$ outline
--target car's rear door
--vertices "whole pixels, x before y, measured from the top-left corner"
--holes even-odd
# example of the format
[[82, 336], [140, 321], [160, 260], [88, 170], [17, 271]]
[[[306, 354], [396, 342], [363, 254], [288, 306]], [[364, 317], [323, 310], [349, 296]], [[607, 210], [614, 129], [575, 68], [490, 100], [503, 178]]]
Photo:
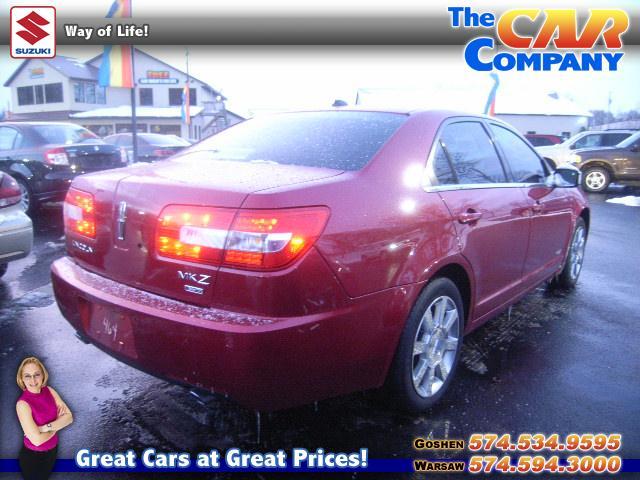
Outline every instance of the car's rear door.
[[543, 183], [549, 173], [540, 158], [518, 134], [498, 123], [490, 122], [490, 129], [513, 183], [523, 190], [531, 217], [531, 231], [526, 259], [523, 268], [522, 277], [525, 288], [544, 280], [562, 265], [567, 244], [572, 231], [572, 197], [566, 194], [566, 189], [548, 187]]
[[435, 187], [451, 213], [459, 239], [461, 252], [472, 265], [475, 282], [475, 310], [473, 314], [474, 321], [482, 321], [511, 300], [518, 292], [528, 244], [530, 219], [527, 212], [526, 200], [521, 189], [510, 184], [505, 170], [485, 126], [481, 120], [450, 121], [441, 128], [439, 138], [436, 142], [433, 169], [439, 185]]

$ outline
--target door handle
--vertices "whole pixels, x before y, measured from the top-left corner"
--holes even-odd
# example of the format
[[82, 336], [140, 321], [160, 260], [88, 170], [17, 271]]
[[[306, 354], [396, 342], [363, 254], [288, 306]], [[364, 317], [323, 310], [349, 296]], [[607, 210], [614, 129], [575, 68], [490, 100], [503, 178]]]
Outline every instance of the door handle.
[[472, 224], [478, 221], [483, 215], [483, 213], [470, 209], [465, 212], [459, 215], [458, 218], [459, 223], [464, 224]]

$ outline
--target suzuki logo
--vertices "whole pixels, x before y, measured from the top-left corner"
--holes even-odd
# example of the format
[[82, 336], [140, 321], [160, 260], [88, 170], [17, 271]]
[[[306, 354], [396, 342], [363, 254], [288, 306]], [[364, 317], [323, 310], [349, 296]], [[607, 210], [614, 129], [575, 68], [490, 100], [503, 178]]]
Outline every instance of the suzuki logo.
[[117, 229], [117, 236], [118, 240], [125, 240], [125, 234], [126, 214], [127, 204], [125, 201], [121, 201], [118, 206]]
[[46, 31], [39, 27], [47, 25], [51, 23], [34, 11], [33, 11], [16, 22], [27, 30], [19, 31], [16, 34], [32, 45], [33, 45], [49, 35]]
[[[56, 9], [51, 6], [15, 6], [10, 8], [10, 53], [12, 58], [53, 58], [56, 54]], [[34, 76], [32, 72], [32, 78], [39, 78]]]

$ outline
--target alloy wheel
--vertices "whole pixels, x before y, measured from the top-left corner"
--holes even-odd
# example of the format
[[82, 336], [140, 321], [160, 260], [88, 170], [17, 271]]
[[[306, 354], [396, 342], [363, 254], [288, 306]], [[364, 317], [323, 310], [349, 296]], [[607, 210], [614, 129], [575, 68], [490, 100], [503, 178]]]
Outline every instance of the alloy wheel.
[[460, 316], [455, 303], [449, 296], [440, 296], [433, 301], [425, 311], [418, 327], [414, 341], [413, 351], [412, 374], [413, 385], [416, 391], [421, 397], [426, 398], [433, 396], [440, 390], [451, 373], [455, 362], [459, 340], [459, 328]]
[[585, 178], [585, 183], [590, 190], [597, 191], [602, 190], [606, 182], [606, 178], [604, 174], [600, 171], [596, 170], [588, 173]]
[[584, 253], [586, 241], [586, 232], [584, 226], [578, 226], [573, 237], [570, 249], [570, 274], [573, 281], [577, 280], [578, 277], [581, 270], [584, 257]]

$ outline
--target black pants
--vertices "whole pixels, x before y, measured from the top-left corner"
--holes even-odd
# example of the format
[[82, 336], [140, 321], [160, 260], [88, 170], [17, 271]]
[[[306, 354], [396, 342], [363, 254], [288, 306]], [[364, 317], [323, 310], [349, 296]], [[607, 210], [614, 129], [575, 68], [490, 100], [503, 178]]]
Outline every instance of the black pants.
[[19, 455], [19, 463], [24, 480], [48, 480], [54, 466], [57, 455], [57, 446], [50, 450], [42, 452], [30, 450], [23, 445]]

